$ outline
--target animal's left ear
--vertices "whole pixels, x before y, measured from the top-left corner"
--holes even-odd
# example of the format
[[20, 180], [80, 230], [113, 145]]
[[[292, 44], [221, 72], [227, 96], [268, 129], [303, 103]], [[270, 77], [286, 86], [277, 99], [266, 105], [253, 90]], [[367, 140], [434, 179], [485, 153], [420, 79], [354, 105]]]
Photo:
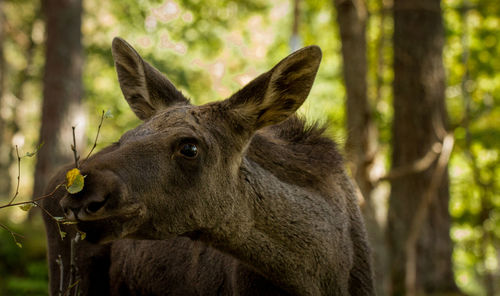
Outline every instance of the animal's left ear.
[[321, 49], [317, 46], [308, 46], [293, 53], [284, 59], [269, 71], [261, 75], [252, 81], [243, 88], [228, 99], [223, 102], [231, 112], [243, 121], [246, 125], [250, 124], [250, 128], [254, 130], [283, 121], [296, 111], [303, 103], [307, 97], [313, 84], [322, 56]]

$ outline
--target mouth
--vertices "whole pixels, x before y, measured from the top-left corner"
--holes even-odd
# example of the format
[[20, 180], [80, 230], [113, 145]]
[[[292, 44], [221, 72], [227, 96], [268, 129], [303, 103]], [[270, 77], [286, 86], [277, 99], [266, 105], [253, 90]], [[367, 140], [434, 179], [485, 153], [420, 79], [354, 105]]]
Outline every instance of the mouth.
[[102, 219], [104, 220], [81, 221], [76, 225], [78, 230], [85, 233], [85, 240], [91, 243], [98, 244], [102, 244], [118, 239], [122, 237], [123, 228], [120, 223], [113, 219]]
[[85, 240], [91, 243], [100, 244], [104, 244], [119, 239], [123, 238], [136, 230], [138, 223], [138, 217], [135, 215], [121, 215], [119, 216], [112, 216], [97, 220], [79, 221], [76, 225], [78, 230], [85, 233]]

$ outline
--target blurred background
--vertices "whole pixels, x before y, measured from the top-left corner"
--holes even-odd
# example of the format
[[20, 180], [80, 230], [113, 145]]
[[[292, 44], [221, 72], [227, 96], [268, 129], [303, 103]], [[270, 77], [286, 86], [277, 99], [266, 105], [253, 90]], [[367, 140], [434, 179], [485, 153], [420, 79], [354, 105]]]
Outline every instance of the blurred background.
[[[379, 295], [500, 295], [500, 2], [496, 0], [277, 0], [273, 1], [185, 0], [0, 0], [0, 206], [8, 204], [15, 195], [19, 177], [19, 191], [15, 203], [42, 196], [48, 179], [60, 165], [72, 161], [72, 126], [76, 126], [77, 150], [85, 156], [94, 142], [102, 110], [110, 110], [114, 118], [104, 119], [97, 150], [117, 140], [123, 132], [139, 124], [122, 96], [117, 81], [110, 49], [112, 37], [121, 36], [133, 45], [143, 57], [160, 70], [197, 105], [224, 98], [301, 46], [316, 44], [323, 49], [323, 60], [309, 98], [299, 112], [310, 120], [329, 124], [328, 134], [343, 148], [349, 170], [359, 188], [361, 204], [374, 254], [376, 284]], [[0, 208], [0, 295], [46, 295], [48, 282], [44, 230], [38, 208], [26, 212], [17, 207]], [[36, 150], [43, 141], [43, 146], [35, 157], [23, 156]], [[16, 145], [21, 157], [19, 175]]]

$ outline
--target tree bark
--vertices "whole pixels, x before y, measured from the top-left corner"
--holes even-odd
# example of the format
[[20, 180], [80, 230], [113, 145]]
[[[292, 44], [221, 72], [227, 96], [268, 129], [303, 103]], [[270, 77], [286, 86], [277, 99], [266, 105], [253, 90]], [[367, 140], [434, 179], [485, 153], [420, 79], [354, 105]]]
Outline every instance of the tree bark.
[[371, 245], [373, 249], [376, 290], [379, 295], [385, 295], [385, 260], [386, 253], [385, 242], [382, 229], [375, 217], [375, 209], [371, 197], [374, 188], [370, 178], [370, 171], [373, 165], [377, 143], [376, 128], [372, 118], [372, 112], [367, 93], [367, 59], [366, 26], [368, 14], [364, 0], [335, 0], [334, 4], [337, 11], [337, 22], [339, 27], [342, 46], [343, 74], [347, 96], [346, 103], [347, 127], [347, 139], [345, 148], [351, 172], [364, 199], [362, 209], [366, 224]]
[[293, 52], [301, 48], [302, 46], [302, 42], [299, 33], [300, 16], [301, 12], [300, 5], [301, 0], [294, 0], [293, 3], [294, 7], [293, 10], [292, 31], [290, 38], [289, 44], [291, 52]]
[[[395, 0], [393, 13], [394, 19], [394, 81], [393, 85], [394, 99], [393, 140], [392, 165], [393, 169], [410, 165], [428, 153], [437, 142], [442, 142], [446, 134], [447, 116], [445, 105], [445, 76], [442, 58], [444, 35], [440, 0]], [[452, 245], [449, 233], [450, 229], [450, 216], [448, 211], [449, 195], [448, 169], [444, 169], [436, 190], [430, 193], [432, 198], [426, 209], [426, 215], [416, 245], [416, 271], [415, 288], [416, 294], [422, 293], [426, 295], [434, 294], [456, 293], [457, 289], [454, 281], [451, 261]], [[389, 202], [388, 227], [392, 295], [403, 295], [413, 292], [405, 290], [405, 264], [407, 260], [405, 246], [409, 236], [415, 213], [431, 185], [438, 162], [434, 161], [427, 169], [397, 177], [391, 181], [391, 194]]]
[[6, 107], [4, 103], [5, 85], [6, 69], [5, 64], [4, 51], [3, 53], [5, 34], [4, 27], [4, 23], [3, 0], [0, 0], [0, 200], [7, 199], [11, 192], [11, 178], [9, 170], [12, 160], [11, 138], [8, 134], [6, 120], [3, 115], [4, 112], [1, 112]]
[[[18, 105], [24, 100], [25, 94], [24, 89], [27, 82], [31, 80], [33, 75], [29, 72], [33, 65], [33, 60], [35, 53], [36, 45], [32, 37], [35, 23], [39, 18], [39, 6], [36, 4], [35, 9], [34, 17], [27, 20], [25, 26], [22, 28], [11, 29], [4, 13], [0, 18], [3, 18], [1, 22], [0, 44], [0, 74], [0, 110], [10, 109], [9, 112], [1, 112], [0, 117], [0, 156], [0, 198], [12, 194], [11, 176], [9, 170], [16, 159], [14, 149], [12, 142], [14, 136], [20, 129], [18, 121], [19, 117]], [[25, 61], [25, 68], [16, 72], [11, 70], [3, 54], [4, 42], [11, 39], [22, 53]], [[11, 97], [8, 103], [4, 101], [6, 94]], [[2, 117], [6, 113], [11, 113], [9, 117]], [[0, 0], [0, 6], [4, 3]]]
[[42, 118], [40, 133], [40, 141], [45, 144], [39, 152], [36, 166], [33, 196], [37, 197], [43, 194], [45, 186], [57, 167], [71, 160], [72, 152], [70, 148], [72, 141], [72, 131], [71, 126], [77, 124], [76, 120], [79, 116], [79, 109], [82, 93], [82, 63], [81, 24], [82, 4], [81, 0], [44, 0], [41, 5], [46, 19], [46, 30], [47, 34], [45, 60], [45, 68], [43, 80], [43, 95]]

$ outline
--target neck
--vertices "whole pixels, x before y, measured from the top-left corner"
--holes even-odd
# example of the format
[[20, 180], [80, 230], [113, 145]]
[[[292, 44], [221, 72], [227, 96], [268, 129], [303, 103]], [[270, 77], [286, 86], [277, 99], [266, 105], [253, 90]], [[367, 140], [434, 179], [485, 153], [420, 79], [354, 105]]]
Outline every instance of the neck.
[[239, 173], [241, 181], [239, 190], [246, 199], [246, 207], [236, 216], [237, 222], [229, 223], [214, 233], [211, 243], [216, 247], [231, 254], [252, 267], [282, 288], [294, 294], [307, 295], [332, 294], [343, 295], [342, 287], [347, 286], [348, 275], [351, 263], [351, 254], [348, 253], [350, 241], [345, 239], [348, 231], [346, 217], [337, 209], [333, 210], [333, 206], [317, 193], [283, 182], [254, 162], [244, 159]]

